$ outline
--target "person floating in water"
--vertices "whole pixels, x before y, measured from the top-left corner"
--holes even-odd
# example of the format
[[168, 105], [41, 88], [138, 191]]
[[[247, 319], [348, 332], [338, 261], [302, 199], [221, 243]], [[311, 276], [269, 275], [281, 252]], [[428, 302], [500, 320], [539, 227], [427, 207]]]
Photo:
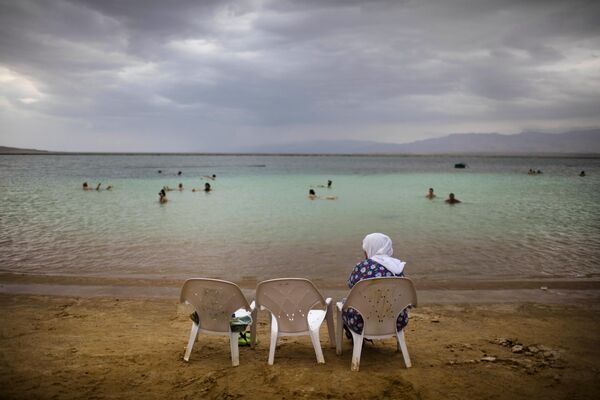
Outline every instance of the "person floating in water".
[[165, 190], [164, 189], [160, 189], [162, 190], [158, 193], [159, 195], [159, 203], [161, 203], [162, 204], [167, 203], [168, 199], [167, 199]]
[[[316, 186], [318, 188], [329, 188], [327, 189], [331, 188], [332, 182], [333, 181], [329, 180], [327, 181], [327, 185], [321, 185], [323, 184], [317, 185]], [[310, 186], [313, 187], [314, 187], [314, 186]]]
[[85, 181], [82, 186], [83, 190], [85, 191], [92, 190], [88, 185], [87, 181], [86, 183]]
[[538, 174], [542, 174], [542, 171], [538, 169], [536, 173], [536, 174], [540, 175]]
[[[320, 197], [318, 197], [313, 189], [310, 189], [309, 191], [308, 198], [312, 200], [316, 199], [320, 199]], [[329, 200], [337, 200], [338, 197], [336, 196], [327, 196], [322, 199]]]
[[204, 191], [207, 192], [207, 193], [212, 191], [212, 189], [210, 183], [206, 182], [208, 183], [205, 183]]
[[158, 173], [161, 174], [162, 172], [162, 170], [158, 170]]
[[582, 170], [579, 175], [581, 177], [585, 177], [586, 175], [585, 171]]
[[434, 190], [433, 188], [429, 188], [428, 191], [427, 195], [426, 193], [426, 198], [430, 199], [430, 200], [435, 198], [437, 196], [434, 194]]
[[529, 169], [528, 174], [529, 175], [535, 175], [536, 173], [533, 169]]
[[176, 175], [181, 176], [182, 175], [182, 171], [178, 171], [178, 174]]
[[183, 185], [182, 183], [179, 183], [178, 188], [179, 191], [183, 191], [184, 190]]
[[212, 174], [214, 175], [209, 175], [211, 176], [207, 175], [203, 176], [203, 177], [214, 181], [216, 178], [216, 174]]
[[451, 204], [456, 204], [461, 203], [461, 201], [455, 198], [455, 194], [454, 193], [450, 193], [449, 196], [449, 198], [445, 200], [446, 203]]
[[111, 185], [107, 186], [107, 188], [105, 190], [109, 191], [113, 188], [112, 185]]

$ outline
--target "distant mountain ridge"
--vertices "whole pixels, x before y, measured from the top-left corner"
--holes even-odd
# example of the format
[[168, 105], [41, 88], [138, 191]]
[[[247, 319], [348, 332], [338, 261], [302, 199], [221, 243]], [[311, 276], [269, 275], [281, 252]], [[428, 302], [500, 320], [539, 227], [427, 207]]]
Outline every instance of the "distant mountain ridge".
[[[537, 132], [526, 132], [510, 135], [494, 133], [460, 133], [452, 134], [438, 138], [426, 139], [403, 144], [353, 140], [321, 140], [247, 147], [217, 154], [374, 154], [480, 154], [487, 155], [572, 154], [600, 154], [600, 128], [552, 134]], [[15, 148], [0, 146], [0, 154], [94, 154], [94, 152], [52, 152], [40, 150]], [[147, 153], [125, 152], [124, 154], [161, 154], [159, 153]], [[210, 152], [197, 152], [196, 154], [213, 154]], [[188, 154], [183, 152], [174, 154]]]
[[0, 146], [0, 154], [44, 154], [48, 153], [48, 151], [32, 149], [27, 149], [8, 147], [4, 146]]
[[325, 140], [256, 147], [252, 148], [251, 152], [268, 153], [319, 153], [342, 154], [458, 154], [472, 153], [483, 154], [584, 154], [600, 154], [600, 129], [589, 129], [553, 134], [534, 132], [524, 132], [519, 134], [509, 135], [494, 133], [463, 133], [451, 134], [440, 138], [426, 139], [403, 144], [347, 140], [335, 141]]

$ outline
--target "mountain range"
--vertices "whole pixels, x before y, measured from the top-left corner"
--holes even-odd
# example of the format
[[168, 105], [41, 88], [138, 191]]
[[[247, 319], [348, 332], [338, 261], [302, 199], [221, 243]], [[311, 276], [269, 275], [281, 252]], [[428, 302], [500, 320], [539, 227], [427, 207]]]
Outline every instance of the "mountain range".
[[[507, 155], [548, 154], [600, 154], [600, 128], [596, 129], [580, 130], [554, 134], [535, 132], [526, 132], [510, 135], [494, 133], [468, 133], [452, 134], [438, 138], [426, 139], [403, 144], [372, 141], [344, 140], [320, 140], [268, 145], [255, 146], [237, 149], [234, 153], [271, 154], [484, 154]], [[0, 146], [0, 154], [70, 154], [63, 152], [50, 152], [41, 150], [23, 149]]]
[[600, 129], [590, 129], [553, 134], [534, 132], [525, 132], [518, 134], [509, 135], [494, 133], [473, 133], [451, 134], [444, 137], [420, 140], [404, 144], [346, 140], [335, 141], [329, 140], [302, 142], [249, 148], [250, 153], [288, 153], [367, 154], [463, 154], [468, 153], [487, 154], [600, 154]]

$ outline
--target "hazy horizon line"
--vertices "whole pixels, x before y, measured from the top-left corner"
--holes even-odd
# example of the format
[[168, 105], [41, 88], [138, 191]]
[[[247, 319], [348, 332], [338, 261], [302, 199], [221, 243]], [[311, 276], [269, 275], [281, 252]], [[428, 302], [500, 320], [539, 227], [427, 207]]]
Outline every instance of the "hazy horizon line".
[[76, 156], [80, 155], [101, 156], [260, 156], [283, 157], [305, 157], [309, 156], [322, 157], [334, 156], [339, 157], [368, 157], [372, 156], [395, 157], [425, 157], [429, 156], [452, 157], [462, 156], [501, 157], [519, 157], [523, 158], [530, 157], [548, 158], [550, 157], [573, 158], [600, 158], [600, 152], [585, 153], [535, 152], [528, 153], [478, 152], [434, 153], [325, 153], [310, 153], [302, 152], [296, 153], [272, 152], [134, 152], [130, 151], [126, 152], [56, 151], [33, 150], [30, 152], [26, 151], [18, 152], [0, 152], [0, 155], [27, 155], [42, 156], [46, 155], [59, 156]]

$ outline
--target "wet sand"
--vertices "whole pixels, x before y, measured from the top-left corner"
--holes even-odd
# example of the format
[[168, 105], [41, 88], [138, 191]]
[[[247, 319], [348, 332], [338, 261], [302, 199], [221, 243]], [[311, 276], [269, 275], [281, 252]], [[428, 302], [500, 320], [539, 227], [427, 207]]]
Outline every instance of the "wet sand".
[[[240, 367], [231, 367], [228, 341], [223, 337], [201, 335], [187, 364], [182, 359], [191, 323], [173, 297], [139, 298], [131, 295], [71, 297], [18, 294], [1, 294], [0, 299], [0, 399], [13, 399], [186, 398], [311, 398], [362, 399], [366, 398], [451, 399], [479, 398], [496, 399], [531, 398], [562, 399], [594, 399], [600, 397], [600, 303], [592, 298], [567, 304], [510, 301], [485, 304], [429, 301], [412, 311], [406, 337], [413, 367], [406, 370], [392, 340], [365, 344], [359, 373], [350, 372], [351, 344], [345, 338], [343, 356], [336, 356], [335, 349], [328, 347], [326, 327], [320, 332], [326, 365], [317, 365], [309, 338], [283, 338], [277, 350], [274, 366], [267, 366], [268, 342], [268, 324], [264, 312], [259, 317], [259, 345], [254, 349], [240, 347]], [[513, 354], [511, 341], [523, 343], [524, 351]], [[450, 299], [456, 291], [446, 290]]]

